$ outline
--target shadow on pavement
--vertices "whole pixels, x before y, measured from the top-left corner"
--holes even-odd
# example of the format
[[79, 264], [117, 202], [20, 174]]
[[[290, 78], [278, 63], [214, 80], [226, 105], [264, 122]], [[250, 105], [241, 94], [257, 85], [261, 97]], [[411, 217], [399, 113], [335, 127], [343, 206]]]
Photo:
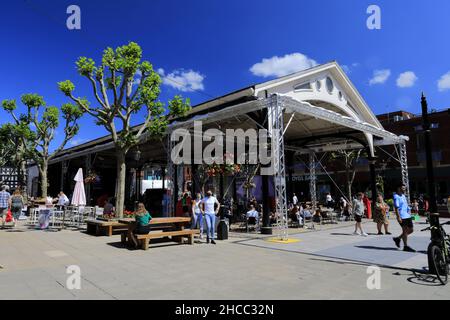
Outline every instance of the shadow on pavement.
[[379, 250], [388, 251], [398, 251], [398, 249], [397, 248], [389, 247], [384, 247], [370, 246], [358, 245], [360, 246], [355, 246], [356, 248], [367, 249]]
[[414, 272], [413, 271], [413, 276], [410, 277], [406, 280], [409, 282], [415, 284], [427, 286], [440, 286], [442, 285], [439, 281], [434, 275], [426, 274], [422, 274]]

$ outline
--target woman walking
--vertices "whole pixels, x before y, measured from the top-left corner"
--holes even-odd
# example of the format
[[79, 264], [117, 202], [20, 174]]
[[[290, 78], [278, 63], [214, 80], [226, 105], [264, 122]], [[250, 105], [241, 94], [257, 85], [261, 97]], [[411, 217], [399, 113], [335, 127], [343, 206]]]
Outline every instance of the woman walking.
[[391, 234], [388, 230], [389, 222], [387, 218], [387, 213], [389, 209], [389, 207], [384, 200], [382, 195], [378, 193], [376, 204], [375, 203], [374, 222], [378, 224], [377, 225], [378, 235], [383, 235], [381, 229], [383, 225], [384, 227], [385, 232], [386, 236]]
[[24, 206], [24, 202], [23, 198], [19, 189], [16, 189], [13, 194], [10, 198], [9, 200], [10, 202], [11, 212], [13, 216], [13, 219], [14, 227], [16, 227], [16, 223], [18, 220], [21, 214], [22, 210]]
[[193, 216], [192, 223], [192, 227], [193, 229], [197, 228], [197, 223], [199, 223], [200, 233], [200, 239], [204, 238], [203, 237], [203, 212], [201, 208], [201, 206], [202, 200], [200, 192], [196, 194], [196, 199], [192, 201], [192, 212]]
[[[356, 222], [355, 224], [355, 228], [354, 235], [358, 235], [367, 236], [368, 234], [363, 231], [361, 223], [365, 208], [364, 209], [363, 197], [363, 193], [360, 191], [357, 195], [356, 199], [353, 200], [353, 210], [354, 218]], [[360, 232], [357, 232], [359, 228]]]
[[[210, 239], [212, 244], [216, 244], [214, 240], [215, 234], [215, 218], [220, 208], [220, 204], [216, 197], [211, 194], [213, 193], [209, 190], [208, 189], [206, 197], [204, 198], [202, 202], [204, 207], [203, 212], [205, 213], [205, 217], [207, 225], [207, 243], [210, 243]], [[217, 205], [217, 208], [215, 208], [215, 205]]]

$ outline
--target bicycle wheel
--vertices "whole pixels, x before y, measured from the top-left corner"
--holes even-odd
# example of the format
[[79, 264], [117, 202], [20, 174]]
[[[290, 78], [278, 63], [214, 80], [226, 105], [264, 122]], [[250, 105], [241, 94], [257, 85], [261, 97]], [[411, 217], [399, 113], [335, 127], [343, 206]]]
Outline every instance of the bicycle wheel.
[[439, 281], [444, 285], [448, 282], [448, 278], [449, 267], [446, 260], [440, 247], [436, 245], [433, 245], [430, 250], [432, 266]]

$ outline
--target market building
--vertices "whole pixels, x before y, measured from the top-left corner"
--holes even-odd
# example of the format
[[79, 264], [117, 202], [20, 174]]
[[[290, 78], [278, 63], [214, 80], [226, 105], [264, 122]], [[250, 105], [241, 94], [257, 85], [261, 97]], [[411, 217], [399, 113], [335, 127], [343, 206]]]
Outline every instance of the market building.
[[[159, 140], [143, 139], [138, 147], [129, 152], [127, 159], [127, 206], [133, 207], [134, 203], [144, 195], [156, 216], [175, 215], [178, 201], [184, 190], [194, 193], [204, 188], [211, 188], [221, 198], [228, 196], [239, 201], [249, 188], [238, 175], [219, 175], [202, 182], [201, 165], [174, 165], [170, 155], [175, 142], [169, 139], [171, 133], [182, 128], [192, 133], [195, 121], [201, 121], [204, 129], [264, 129], [268, 132], [274, 169], [272, 176], [255, 174], [250, 192], [263, 204], [263, 233], [269, 229], [268, 220], [271, 211], [285, 212], [292, 193], [301, 191], [314, 207], [319, 200], [321, 190], [316, 183], [319, 176], [325, 175], [337, 185], [322, 162], [324, 155], [343, 149], [365, 149], [365, 168], [369, 177], [369, 191], [376, 192], [377, 157], [384, 148], [397, 150], [392, 156], [400, 163], [399, 182], [409, 185], [406, 144], [408, 137], [387, 131], [358, 92], [339, 65], [334, 61], [273, 80], [250, 86], [195, 106], [183, 119], [176, 119], [169, 124], [166, 138]], [[103, 137], [66, 150], [52, 160], [49, 169], [50, 184], [48, 193], [55, 194], [62, 188], [69, 195], [74, 183], [73, 177], [78, 168], [85, 168], [87, 198], [91, 205], [99, 204], [107, 197], [114, 196], [115, 184], [115, 161], [113, 145], [110, 137]], [[296, 178], [298, 183], [292, 183]]]

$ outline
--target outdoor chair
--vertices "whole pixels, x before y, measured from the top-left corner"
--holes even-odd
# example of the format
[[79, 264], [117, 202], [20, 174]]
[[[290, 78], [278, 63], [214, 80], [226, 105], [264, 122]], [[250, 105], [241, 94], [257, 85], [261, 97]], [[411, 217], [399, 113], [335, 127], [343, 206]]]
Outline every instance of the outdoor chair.
[[35, 225], [37, 224], [40, 210], [38, 210], [40, 209], [36, 207], [34, 208], [30, 208], [30, 224]]
[[[291, 227], [295, 227], [299, 228], [303, 223], [302, 218], [298, 216], [297, 215], [296, 213], [291, 213], [290, 216]], [[300, 218], [300, 220], [298, 219]]]
[[246, 225], [247, 232], [248, 234], [250, 226], [254, 226], [255, 231], [257, 231], [259, 229], [258, 222], [257, 218], [253, 217], [248, 217], [246, 221]]
[[322, 211], [321, 210], [320, 215], [321, 219], [320, 220], [321, 224], [324, 224], [326, 222], [332, 223], [333, 221], [332, 216], [332, 212], [330, 212], [326, 210]]

